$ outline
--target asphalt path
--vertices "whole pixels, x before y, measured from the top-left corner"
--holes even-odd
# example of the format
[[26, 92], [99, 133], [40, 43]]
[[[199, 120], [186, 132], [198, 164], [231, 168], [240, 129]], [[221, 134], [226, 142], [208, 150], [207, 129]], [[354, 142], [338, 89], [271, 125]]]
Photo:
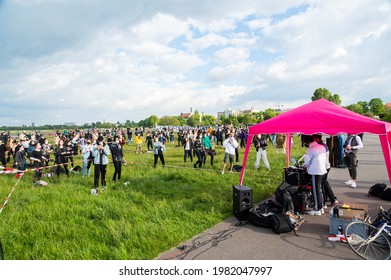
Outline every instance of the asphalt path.
[[[224, 221], [170, 250], [159, 255], [157, 259], [186, 260], [357, 260], [361, 258], [354, 253], [346, 243], [332, 241], [328, 241], [329, 231], [329, 207], [322, 216], [303, 215], [306, 220], [297, 232], [297, 236], [293, 233], [276, 234], [267, 228], [255, 227], [245, 221], [241, 223], [234, 216]], [[376, 183], [385, 183], [390, 186], [379, 138], [378, 135], [364, 134], [363, 140], [364, 148], [358, 152], [358, 166], [357, 189], [351, 188], [344, 183], [350, 178], [347, 168], [332, 168], [329, 174], [328, 180], [334, 191], [340, 203], [352, 203], [368, 205], [369, 213], [371, 217], [376, 215], [378, 207], [382, 206], [387, 209], [391, 209], [391, 202], [374, 197], [368, 197], [368, 189]]]

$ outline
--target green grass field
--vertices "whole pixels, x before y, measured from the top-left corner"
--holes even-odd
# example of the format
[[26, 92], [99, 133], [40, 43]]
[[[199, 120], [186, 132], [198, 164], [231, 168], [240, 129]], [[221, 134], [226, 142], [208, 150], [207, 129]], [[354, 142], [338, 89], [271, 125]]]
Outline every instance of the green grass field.
[[[33, 172], [27, 172], [19, 181], [12, 175], [0, 175], [0, 208], [10, 193], [14, 190], [8, 202], [0, 214], [0, 238], [4, 251], [5, 259], [14, 260], [146, 260], [156, 258], [160, 253], [170, 249], [202, 232], [232, 215], [232, 186], [239, 184], [239, 173], [226, 173], [221, 175], [224, 153], [223, 147], [216, 147], [215, 165], [211, 167], [209, 158], [201, 170], [195, 170], [189, 161], [186, 166], [183, 162], [183, 149], [168, 145], [165, 153], [166, 167], [162, 168], [159, 161], [157, 169], [153, 168], [153, 153], [134, 154], [135, 145], [124, 146], [124, 151], [128, 164], [123, 166], [121, 182], [111, 183], [114, 167], [109, 164], [107, 175], [108, 189], [97, 196], [92, 196], [90, 190], [93, 186], [93, 169], [90, 177], [82, 178], [80, 174], [71, 174], [68, 179], [64, 174], [59, 178], [43, 178], [50, 186], [38, 187], [32, 185]], [[254, 202], [260, 201], [271, 196], [282, 180], [282, 174], [285, 163], [285, 155], [277, 154], [273, 146], [269, 145], [267, 151], [272, 170], [268, 171], [261, 165], [260, 170], [254, 170], [255, 148], [251, 149], [248, 160], [243, 185], [252, 188]], [[304, 153], [299, 137], [294, 137], [292, 156], [298, 158]], [[82, 165], [80, 156], [76, 156], [75, 165]], [[240, 160], [238, 164], [242, 164], [244, 149], [240, 149]]]

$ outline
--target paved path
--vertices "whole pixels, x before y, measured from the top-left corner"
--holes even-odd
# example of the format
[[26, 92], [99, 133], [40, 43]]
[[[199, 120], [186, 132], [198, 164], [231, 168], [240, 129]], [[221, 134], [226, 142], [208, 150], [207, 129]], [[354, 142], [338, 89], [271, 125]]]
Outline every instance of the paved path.
[[[248, 223], [244, 225], [238, 225], [238, 220], [234, 217], [226, 220], [209, 229], [203, 233], [178, 246], [184, 246], [184, 250], [175, 248], [160, 255], [157, 259], [214, 260], [308, 260], [352, 260], [361, 259], [344, 243], [328, 241], [329, 223], [328, 212], [326, 208], [326, 213], [321, 216], [314, 216], [304, 215], [306, 221], [299, 230], [297, 237], [292, 233], [288, 233], [277, 235], [269, 229], [256, 227]], [[364, 148], [359, 153], [358, 157], [359, 163], [358, 169], [357, 188], [353, 189], [343, 183], [349, 179], [348, 170], [344, 168], [332, 168], [329, 174], [329, 181], [339, 201], [363, 204], [368, 205], [370, 217], [375, 215], [380, 204], [387, 209], [391, 209], [391, 202], [367, 196], [369, 188], [376, 183], [383, 183], [390, 184], [388, 178], [379, 138], [377, 135], [364, 134]]]

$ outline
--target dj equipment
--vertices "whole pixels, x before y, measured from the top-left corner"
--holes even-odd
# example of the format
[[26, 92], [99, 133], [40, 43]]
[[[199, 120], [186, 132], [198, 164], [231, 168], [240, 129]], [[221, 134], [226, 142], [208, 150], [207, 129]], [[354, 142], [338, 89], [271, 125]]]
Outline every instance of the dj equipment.
[[247, 220], [249, 215], [249, 211], [252, 206], [252, 189], [246, 186], [233, 186], [233, 212], [235, 216], [239, 221], [246, 220]]
[[291, 167], [287, 167], [289, 168], [284, 168], [284, 181], [294, 186], [305, 186], [309, 184], [311, 184], [311, 177], [303, 168]]

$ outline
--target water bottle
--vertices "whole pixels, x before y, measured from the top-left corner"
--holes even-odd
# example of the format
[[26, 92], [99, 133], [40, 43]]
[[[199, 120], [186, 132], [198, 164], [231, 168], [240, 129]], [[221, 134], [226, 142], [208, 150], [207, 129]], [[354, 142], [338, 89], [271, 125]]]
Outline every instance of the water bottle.
[[341, 224], [340, 224], [338, 228], [338, 235], [343, 235], [343, 228]]

